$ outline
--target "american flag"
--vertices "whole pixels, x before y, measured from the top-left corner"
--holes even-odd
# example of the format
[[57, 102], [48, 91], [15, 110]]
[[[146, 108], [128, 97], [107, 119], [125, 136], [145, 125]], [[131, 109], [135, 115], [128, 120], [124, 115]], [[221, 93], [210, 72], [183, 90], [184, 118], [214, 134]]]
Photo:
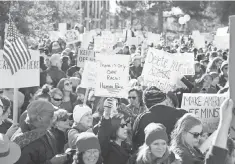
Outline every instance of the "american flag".
[[9, 24], [7, 29], [7, 33], [5, 39], [3, 53], [3, 57], [8, 64], [11, 70], [12, 75], [22, 68], [31, 58], [30, 52], [29, 51], [26, 47], [22, 41], [15, 25], [11, 18], [9, 20]]

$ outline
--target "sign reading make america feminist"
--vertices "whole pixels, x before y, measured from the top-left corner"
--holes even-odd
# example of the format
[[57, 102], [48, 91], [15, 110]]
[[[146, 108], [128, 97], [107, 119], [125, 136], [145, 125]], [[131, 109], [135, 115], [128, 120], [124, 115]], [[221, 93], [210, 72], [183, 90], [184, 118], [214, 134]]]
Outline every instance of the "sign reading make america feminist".
[[119, 55], [109, 55], [99, 54], [96, 56], [97, 68], [96, 82], [95, 91], [95, 96], [112, 97], [123, 98], [127, 98], [129, 78], [129, 56]]
[[205, 133], [206, 132], [211, 133], [215, 131], [217, 129], [219, 121], [219, 111], [220, 107], [223, 102], [227, 97], [226, 95], [222, 94], [198, 94], [184, 93], [183, 96], [182, 101], [181, 108], [189, 112], [194, 114], [202, 121]]
[[165, 92], [173, 90], [180, 86], [177, 84], [181, 75], [193, 75], [195, 74], [194, 65], [194, 58], [192, 53], [176, 54], [171, 54], [164, 51], [159, 50], [150, 48], [148, 51], [147, 57], [145, 61], [145, 64], [143, 70], [142, 75], [144, 78], [144, 86], [155, 86], [159, 88], [161, 90]]
[[26, 87], [39, 86], [40, 78], [40, 69], [39, 58], [40, 54], [39, 51], [31, 50], [29, 50], [31, 55], [31, 60], [30, 60], [17, 72], [13, 75], [12, 76], [10, 68], [5, 60], [4, 60], [3, 56], [3, 52], [1, 49], [0, 54], [0, 88], [21, 88]]

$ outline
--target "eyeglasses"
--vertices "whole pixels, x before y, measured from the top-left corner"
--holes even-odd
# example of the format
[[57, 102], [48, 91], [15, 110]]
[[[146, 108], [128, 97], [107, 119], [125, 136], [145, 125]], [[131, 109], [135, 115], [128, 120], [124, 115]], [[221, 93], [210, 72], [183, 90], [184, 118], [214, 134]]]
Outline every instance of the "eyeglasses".
[[192, 134], [194, 138], [198, 138], [198, 137], [203, 135], [203, 132], [200, 133], [196, 132], [193, 133], [191, 132], [188, 133]]
[[55, 98], [53, 98], [53, 100], [58, 101], [62, 101], [62, 97], [61, 99]]
[[128, 99], [132, 99], [135, 100], [137, 98], [135, 97], [128, 97]]
[[124, 128], [126, 126], [127, 128], [128, 123], [127, 122], [119, 125], [121, 126], [119, 127]]

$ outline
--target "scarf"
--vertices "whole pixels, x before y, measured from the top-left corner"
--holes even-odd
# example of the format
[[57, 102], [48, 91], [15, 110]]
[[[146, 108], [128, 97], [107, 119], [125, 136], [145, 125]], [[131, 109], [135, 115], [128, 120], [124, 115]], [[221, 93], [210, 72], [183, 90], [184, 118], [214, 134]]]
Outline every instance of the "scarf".
[[[51, 148], [52, 148], [53, 154], [56, 154], [56, 147], [55, 138], [53, 134], [49, 131], [44, 128], [41, 128], [33, 129], [33, 126], [25, 122], [24, 122], [23, 126], [16, 131], [12, 137], [11, 140], [12, 141], [19, 145], [21, 149], [22, 149], [34, 141], [35, 141], [41, 138], [44, 142], [48, 142], [45, 140], [44, 140], [43, 136], [46, 136], [47, 139]], [[33, 130], [30, 130], [31, 129]]]

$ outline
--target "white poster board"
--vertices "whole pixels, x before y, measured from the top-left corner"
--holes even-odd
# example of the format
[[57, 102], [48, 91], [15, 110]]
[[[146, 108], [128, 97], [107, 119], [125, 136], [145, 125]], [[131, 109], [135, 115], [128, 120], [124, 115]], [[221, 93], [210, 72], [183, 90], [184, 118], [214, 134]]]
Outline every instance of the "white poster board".
[[97, 72], [96, 81], [95, 94], [96, 96], [111, 97], [123, 98], [127, 98], [128, 94], [127, 88], [128, 90], [129, 76], [129, 56], [119, 55], [107, 55], [99, 54], [96, 56], [97, 66]]
[[65, 34], [67, 30], [67, 23], [59, 23], [58, 26], [59, 26], [59, 30], [62, 35], [66, 35]]
[[218, 28], [216, 32], [216, 36], [223, 36], [228, 34], [228, 26], [225, 27], [219, 28]]
[[189, 112], [194, 114], [202, 121], [205, 132], [211, 133], [215, 131], [217, 128], [219, 121], [219, 111], [220, 107], [223, 102], [227, 97], [226, 95], [222, 94], [200, 94], [184, 93], [183, 96], [182, 101], [181, 108]]
[[149, 48], [148, 52], [147, 57], [145, 60], [145, 62], [143, 70], [142, 75], [144, 78], [144, 85], [147, 86], [155, 86], [159, 88], [161, 90], [165, 92], [169, 91], [174, 90], [178, 87], [182, 87], [178, 85], [177, 84], [177, 77], [175, 76], [186, 75], [191, 75], [195, 74], [194, 63], [194, 58], [192, 53], [175, 54], [171, 54], [164, 51], [151, 48]]
[[95, 52], [91, 50], [82, 49], [78, 49], [77, 64], [78, 67], [84, 67], [85, 60], [86, 61], [95, 61]]
[[22, 69], [17, 72], [13, 75], [12, 75], [9, 67], [7, 63], [3, 58], [3, 52], [4, 51], [0, 50], [0, 88], [22, 88], [26, 87], [39, 86], [40, 78], [40, 69], [39, 58], [40, 54], [39, 51], [33, 50], [29, 50], [31, 55], [31, 59], [26, 65], [22, 67]]
[[161, 37], [159, 34], [150, 33], [149, 31], [148, 36], [148, 41], [147, 39], [148, 43], [149, 44], [153, 43], [154, 45], [158, 45], [159, 44], [161, 40], [160, 41]]
[[83, 79], [82, 77], [81, 86], [83, 88], [95, 88], [96, 76], [97, 71], [96, 68], [96, 62], [89, 61], [85, 61], [83, 74], [82, 75]]
[[224, 49], [229, 49], [229, 44], [230, 46], [229, 40], [230, 42], [230, 37], [228, 33], [227, 35], [221, 36], [215, 36], [214, 39], [214, 45], [219, 49], [226, 50]]

